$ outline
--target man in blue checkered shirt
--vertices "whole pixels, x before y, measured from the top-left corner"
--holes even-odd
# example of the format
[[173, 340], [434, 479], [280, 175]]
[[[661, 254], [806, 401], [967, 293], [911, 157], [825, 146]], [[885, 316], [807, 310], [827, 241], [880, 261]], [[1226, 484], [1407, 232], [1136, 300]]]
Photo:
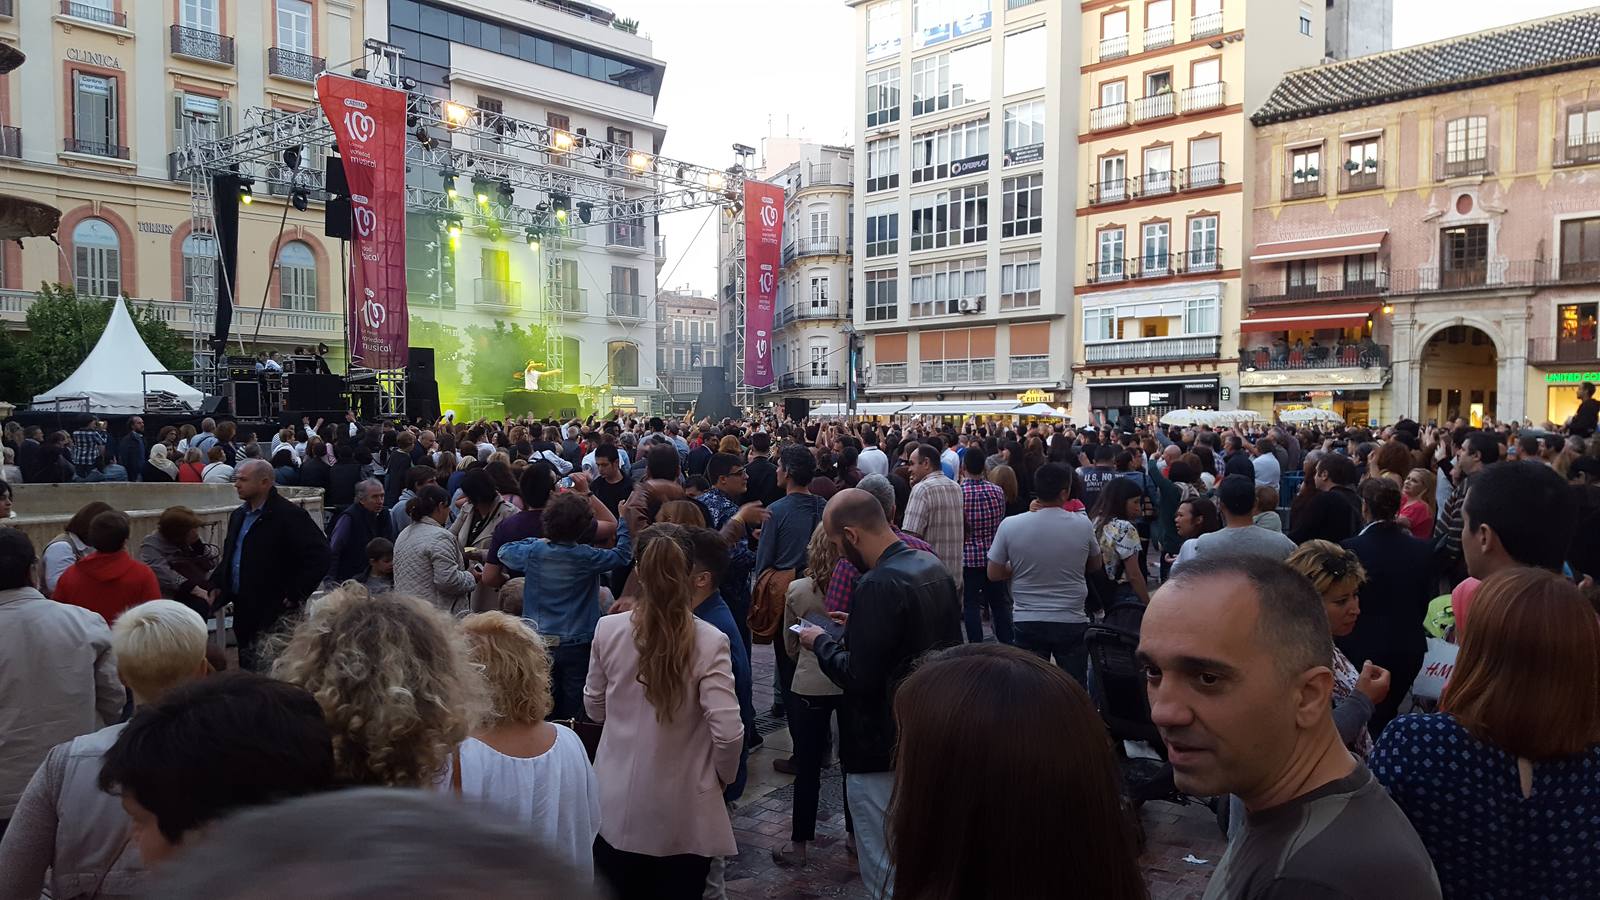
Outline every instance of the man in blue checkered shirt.
[[82, 478], [94, 469], [101, 455], [108, 443], [104, 422], [91, 416], [72, 434], [72, 458], [78, 477]]

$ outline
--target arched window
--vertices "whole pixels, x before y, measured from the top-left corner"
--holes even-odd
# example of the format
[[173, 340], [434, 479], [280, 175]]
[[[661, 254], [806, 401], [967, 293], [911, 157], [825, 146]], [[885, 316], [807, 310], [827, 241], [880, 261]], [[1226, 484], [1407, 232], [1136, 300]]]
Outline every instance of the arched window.
[[611, 384], [633, 386], [639, 384], [638, 348], [634, 343], [622, 341], [613, 341], [608, 343], [608, 353], [610, 380]]
[[121, 294], [120, 251], [120, 239], [115, 229], [103, 219], [87, 218], [78, 223], [73, 230], [72, 239], [74, 251], [75, 289], [81, 296], [115, 297]]
[[318, 310], [316, 259], [310, 247], [301, 241], [292, 241], [282, 247], [278, 256], [280, 305], [284, 309], [307, 311]]
[[183, 297], [186, 302], [194, 303], [197, 299], [208, 304], [218, 295], [215, 277], [214, 244], [206, 233], [190, 233], [183, 241], [181, 246], [182, 260]]

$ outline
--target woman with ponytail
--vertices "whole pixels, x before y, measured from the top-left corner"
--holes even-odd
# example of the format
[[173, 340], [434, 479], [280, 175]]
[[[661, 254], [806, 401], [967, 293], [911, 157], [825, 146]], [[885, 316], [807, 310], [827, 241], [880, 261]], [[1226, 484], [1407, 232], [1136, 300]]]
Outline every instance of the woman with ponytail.
[[584, 695], [586, 711], [594, 721], [606, 724], [594, 763], [600, 788], [601, 830], [594, 851], [595, 869], [621, 900], [697, 900], [702, 896], [712, 856], [735, 856], [737, 849], [722, 791], [737, 775], [744, 735], [733, 678], [728, 637], [693, 614], [690, 588], [692, 545], [688, 531], [678, 525], [655, 525], [642, 532], [635, 570], [642, 590], [632, 611], [602, 618], [596, 627]]
[[468, 609], [470, 596], [478, 582], [478, 577], [464, 568], [461, 551], [453, 535], [444, 526], [449, 517], [448, 499], [442, 488], [431, 484], [424, 487], [406, 503], [405, 512], [411, 522], [394, 542], [394, 592], [425, 599], [446, 612], [455, 612]]

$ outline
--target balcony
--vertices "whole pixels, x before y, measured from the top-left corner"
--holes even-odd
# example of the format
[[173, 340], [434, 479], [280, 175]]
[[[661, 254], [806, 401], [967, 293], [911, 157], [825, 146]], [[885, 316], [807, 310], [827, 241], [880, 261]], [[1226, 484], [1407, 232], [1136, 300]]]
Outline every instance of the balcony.
[[1090, 131], [1095, 132], [1124, 127], [1130, 123], [1130, 103], [1124, 101], [1090, 110]]
[[1490, 175], [1493, 171], [1492, 160], [1494, 156], [1494, 147], [1477, 147], [1468, 151], [1469, 155], [1453, 154], [1448, 152], [1436, 154], [1435, 173], [1435, 180], [1443, 181], [1458, 178]]
[[[330, 343], [342, 340], [343, 318], [339, 312], [299, 311], [269, 307], [264, 310], [252, 305], [241, 305], [234, 309], [233, 334], [252, 334], [259, 328], [263, 339], [293, 341], [326, 341]], [[213, 323], [211, 311], [204, 311], [198, 321], [193, 316], [195, 307], [187, 300], [147, 299], [129, 299], [132, 305], [148, 306], [160, 319], [186, 335], [196, 324], [209, 331]], [[0, 320], [17, 326], [25, 322], [26, 314], [36, 297], [35, 291], [5, 290], [0, 292]]]
[[1283, 194], [1285, 200], [1298, 200], [1324, 196], [1325, 191], [1324, 183], [1320, 176], [1320, 170], [1312, 169], [1308, 171], [1297, 170], [1286, 177]]
[[1224, 185], [1225, 164], [1221, 162], [1198, 164], [1181, 171], [1184, 190], [1202, 190]]
[[187, 27], [173, 24], [170, 28], [171, 54], [230, 66], [234, 65], [235, 56], [234, 39], [230, 36], [223, 35], [201, 29]]
[[1600, 163], [1600, 135], [1592, 134], [1570, 134], [1565, 139], [1559, 138], [1554, 143], [1553, 164], [1558, 167]]
[[853, 174], [849, 165], [843, 162], [836, 163], [807, 163], [791, 182], [792, 190], [799, 191], [814, 187], [826, 186], [851, 187], [853, 183]]
[[1592, 364], [1600, 362], [1600, 346], [1592, 332], [1587, 338], [1550, 336], [1538, 337], [1529, 339], [1528, 360], [1530, 364], [1539, 365], [1570, 363]]
[[606, 225], [607, 247], [636, 251], [643, 251], [646, 246], [646, 226], [630, 222], [614, 221]]
[[1177, 360], [1193, 360], [1214, 359], [1220, 356], [1221, 336], [1200, 336], [1196, 337], [1176, 337], [1113, 341], [1100, 343], [1085, 343], [1083, 360], [1088, 364], [1109, 364], [1138, 363]]
[[61, 0], [60, 9], [62, 15], [100, 24], [123, 28], [127, 28], [127, 17], [125, 13], [115, 11], [111, 9], [105, 9], [86, 3], [74, 2], [74, 0]]
[[1139, 198], [1148, 198], [1169, 195], [1177, 192], [1179, 182], [1176, 171], [1151, 171], [1140, 177], [1129, 180], [1133, 183], [1133, 194]]
[[325, 60], [321, 57], [311, 56], [274, 47], [268, 49], [268, 73], [274, 76], [310, 84], [315, 82], [316, 77], [325, 69]]
[[1222, 271], [1224, 251], [1219, 246], [1174, 252], [1156, 253], [1124, 259], [1109, 259], [1087, 264], [1086, 284], [1106, 284], [1165, 278], [1181, 274], [1201, 274]]
[[1252, 305], [1309, 300], [1334, 300], [1378, 297], [1389, 292], [1389, 273], [1380, 271], [1368, 280], [1350, 280], [1337, 275], [1320, 278], [1316, 282], [1301, 284], [1255, 284], [1250, 287], [1250, 301]]
[[842, 376], [838, 374], [804, 372], [798, 373], [790, 372], [781, 374], [776, 385], [779, 390], [809, 389], [836, 390], [842, 390], [844, 386]]
[[1390, 366], [1390, 347], [1369, 342], [1364, 344], [1351, 344], [1342, 346], [1293, 349], [1285, 345], [1276, 349], [1264, 347], [1240, 351], [1240, 368], [1256, 371], [1288, 371], [1357, 368], [1366, 369]]
[[1120, 203], [1130, 199], [1129, 179], [1122, 178], [1090, 183], [1089, 202], [1091, 206]]
[[548, 307], [562, 317], [571, 318], [580, 318], [587, 313], [587, 291], [582, 289], [567, 287], [553, 287], [549, 290], [547, 303]]
[[841, 242], [838, 236], [813, 236], [799, 239], [794, 245], [796, 249], [794, 258], [799, 259], [812, 256], [834, 256], [840, 254]]
[[779, 312], [775, 324], [780, 328], [798, 321], [820, 321], [839, 320], [842, 316], [838, 304], [831, 302], [818, 303], [807, 302], [796, 305], [787, 306]]
[[1225, 103], [1226, 88], [1225, 83], [1220, 81], [1212, 83], [1193, 86], [1182, 91], [1180, 98], [1180, 110], [1186, 114], [1222, 107]]
[[1175, 42], [1175, 29], [1173, 24], [1169, 23], [1164, 25], [1159, 25], [1144, 29], [1143, 49], [1145, 52], [1170, 46]]
[[641, 295], [626, 293], [607, 293], [607, 319], [619, 322], [632, 322], [640, 320], [644, 317], [645, 298]]
[[1435, 265], [1395, 271], [1391, 276], [1390, 289], [1393, 294], [1412, 294], [1481, 289], [1522, 288], [1600, 283], [1600, 262], [1580, 262], [1561, 265], [1549, 260], [1510, 260], [1494, 258], [1441, 270]]
[[21, 132], [19, 126], [0, 126], [0, 157], [15, 158], [21, 158]]
[[1130, 260], [1130, 263], [1137, 262], [1137, 269], [1133, 277], [1142, 280], [1171, 277], [1175, 272], [1175, 265], [1177, 261], [1171, 252], [1160, 252], [1147, 254]]
[[67, 138], [64, 142], [64, 150], [68, 153], [103, 157], [111, 159], [124, 160], [129, 160], [129, 148], [126, 146]]
[[1176, 116], [1176, 95], [1169, 90], [1165, 92], [1141, 98], [1134, 102], [1134, 120], [1141, 123], [1158, 119]]
[[1130, 44], [1128, 35], [1124, 34], [1104, 38], [1099, 41], [1097, 61], [1101, 62], [1126, 57], [1129, 53]]
[[521, 307], [521, 282], [480, 278], [475, 280], [475, 301], [478, 306], [499, 309], [517, 309]]
[[1381, 162], [1369, 159], [1368, 164], [1352, 169], [1348, 163], [1340, 169], [1339, 190], [1341, 194], [1381, 189], [1384, 185], [1384, 181]]
[[1178, 254], [1181, 271], [1186, 274], [1214, 273], [1222, 270], [1223, 250], [1219, 247], [1202, 247], [1183, 251]]
[[1223, 33], [1224, 27], [1223, 13], [1219, 11], [1192, 17], [1191, 21], [1190, 36], [1191, 40], [1196, 40]]

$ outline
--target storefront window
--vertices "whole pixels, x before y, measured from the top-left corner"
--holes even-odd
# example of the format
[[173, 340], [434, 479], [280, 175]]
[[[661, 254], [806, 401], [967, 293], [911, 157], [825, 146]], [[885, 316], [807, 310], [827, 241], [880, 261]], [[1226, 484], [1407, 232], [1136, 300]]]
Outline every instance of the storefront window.
[[1563, 360], [1585, 360], [1594, 359], [1596, 354], [1597, 314], [1600, 310], [1600, 304], [1591, 303], [1561, 305], [1558, 309], [1558, 321], [1557, 358]]

